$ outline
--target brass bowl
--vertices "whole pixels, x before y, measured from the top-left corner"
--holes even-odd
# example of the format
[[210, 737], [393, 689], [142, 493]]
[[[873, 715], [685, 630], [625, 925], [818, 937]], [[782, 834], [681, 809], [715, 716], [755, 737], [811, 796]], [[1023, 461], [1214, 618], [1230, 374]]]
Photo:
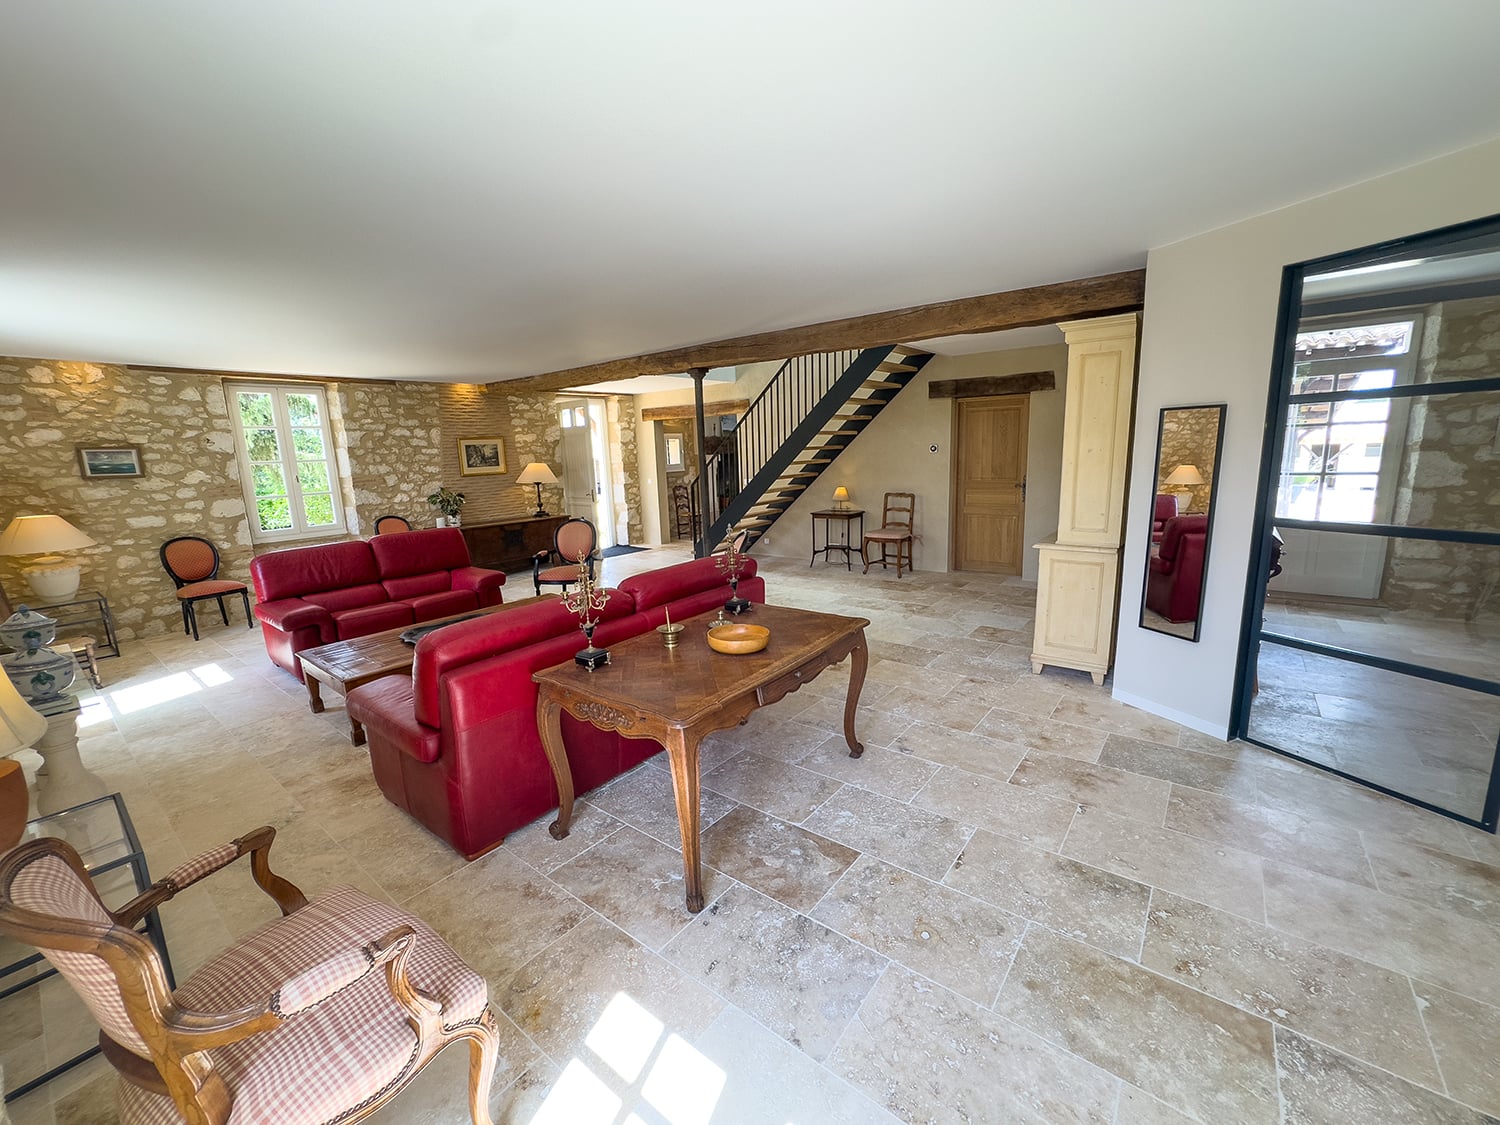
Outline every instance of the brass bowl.
[[747, 654], [761, 651], [766, 648], [769, 640], [769, 629], [760, 625], [731, 623], [710, 629], [707, 634], [708, 645], [715, 651], [728, 654]]

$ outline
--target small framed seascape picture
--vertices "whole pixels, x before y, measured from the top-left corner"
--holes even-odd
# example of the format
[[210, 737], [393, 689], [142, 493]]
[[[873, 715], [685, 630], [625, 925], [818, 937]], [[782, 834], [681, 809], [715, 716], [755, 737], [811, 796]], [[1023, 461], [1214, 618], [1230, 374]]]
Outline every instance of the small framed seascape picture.
[[80, 474], [84, 479], [107, 478], [138, 478], [145, 475], [141, 449], [139, 445], [79, 445], [75, 447], [79, 463]]
[[458, 439], [459, 468], [462, 475], [497, 475], [506, 473], [507, 469], [503, 440], [497, 437]]

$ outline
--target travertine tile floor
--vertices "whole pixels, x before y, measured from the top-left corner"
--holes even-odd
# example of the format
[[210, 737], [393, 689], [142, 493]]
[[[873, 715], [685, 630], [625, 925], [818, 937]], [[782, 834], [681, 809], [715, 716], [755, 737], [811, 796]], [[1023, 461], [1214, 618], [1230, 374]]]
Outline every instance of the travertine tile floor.
[[[1500, 698], [1460, 687], [1424, 680], [1265, 642], [1258, 658], [1260, 690], [1251, 707], [1250, 732], [1255, 739], [1475, 819], [1481, 817], [1500, 732]], [[1453, 673], [1491, 679], [1500, 665], [1500, 614], [1491, 609], [1474, 621], [1433, 612], [1395, 611], [1372, 605], [1301, 597], [1267, 604], [1266, 621], [1269, 631]]]
[[[278, 866], [311, 893], [346, 880], [422, 914], [489, 978], [505, 1036], [493, 1097], [496, 1121], [561, 1125], [930, 1122], [1481, 1122], [1500, 1112], [1500, 857], [1496, 839], [1250, 747], [1225, 744], [1116, 703], [1080, 673], [1028, 671], [1033, 589], [1017, 581], [958, 575], [868, 576], [774, 560], [764, 565], [772, 601], [870, 617], [873, 659], [859, 718], [866, 756], [848, 760], [837, 735], [845, 676], [834, 671], [704, 748], [706, 911], [685, 914], [668, 775], [656, 759], [588, 796], [569, 840], [553, 842], [540, 821], [468, 865], [380, 798], [361, 752], [344, 739], [342, 711], [310, 715], [300, 686], [266, 661], [256, 633], [213, 628], [199, 645], [172, 636], [130, 644], [89, 713], [83, 748], [88, 763], [126, 795], [156, 872], [260, 822], [278, 826]], [[274, 911], [242, 872], [226, 872], [167, 909], [165, 924], [180, 972]], [[20, 1125], [112, 1121], [111, 1078], [98, 1061], [11, 1105]], [[465, 1057], [452, 1051], [379, 1118], [386, 1122], [463, 1122]], [[43, 1051], [92, 1034], [49, 992]], [[34, 1023], [8, 1018], [0, 1045], [14, 1074]], [[657, 553], [614, 560], [610, 578], [664, 561]]]

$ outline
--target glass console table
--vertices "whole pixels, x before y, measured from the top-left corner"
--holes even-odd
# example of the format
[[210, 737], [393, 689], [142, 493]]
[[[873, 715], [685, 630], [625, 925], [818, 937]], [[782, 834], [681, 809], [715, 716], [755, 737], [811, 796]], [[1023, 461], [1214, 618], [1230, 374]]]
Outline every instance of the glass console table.
[[[98, 1053], [97, 1029], [82, 1002], [68, 990], [65, 1004], [26, 991], [58, 974], [34, 948], [0, 936], [0, 1025], [8, 1026], [13, 1047], [7, 1051], [5, 1102], [11, 1101]], [[116, 793], [28, 822], [24, 839], [48, 836], [63, 838], [77, 850], [107, 907], [117, 909], [151, 886], [151, 876], [122, 795]], [[169, 986], [175, 988], [175, 980], [158, 912], [150, 911], [138, 929], [157, 947]], [[64, 1030], [49, 1025], [55, 1021], [67, 1024]], [[54, 987], [67, 988], [59, 979]]]

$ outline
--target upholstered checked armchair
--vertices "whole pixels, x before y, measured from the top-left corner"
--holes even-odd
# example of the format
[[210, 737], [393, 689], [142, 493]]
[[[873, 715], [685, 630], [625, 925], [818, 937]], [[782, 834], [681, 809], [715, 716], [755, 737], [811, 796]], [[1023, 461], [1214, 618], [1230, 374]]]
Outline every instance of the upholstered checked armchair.
[[[592, 579], [596, 559], [597, 531], [590, 521], [581, 517], [573, 517], [563, 522], [554, 532], [554, 543], [551, 551], [538, 553], [533, 560], [534, 585], [537, 596], [541, 595], [542, 585], [560, 585], [565, 594], [569, 585], [578, 583], [580, 564], [585, 563]], [[550, 565], [552, 558], [558, 559], [558, 565]]]
[[[485, 983], [421, 920], [343, 886], [309, 902], [294, 885], [272, 873], [267, 857], [275, 832], [267, 826], [187, 862], [116, 912], [105, 908], [76, 852], [64, 841], [48, 838], [27, 842], [0, 859], [0, 932], [37, 947], [82, 997], [100, 1026], [103, 1053], [119, 1073], [120, 1116], [125, 1125], [317, 1125], [358, 1121], [385, 1105], [446, 1045], [465, 1038], [470, 1045], [470, 1106], [474, 1125], [492, 1125], [486, 1104], [499, 1044]], [[256, 883], [276, 901], [284, 914], [215, 956], [174, 992], [169, 990], [155, 947], [132, 927], [147, 913], [191, 884], [248, 855]]]

